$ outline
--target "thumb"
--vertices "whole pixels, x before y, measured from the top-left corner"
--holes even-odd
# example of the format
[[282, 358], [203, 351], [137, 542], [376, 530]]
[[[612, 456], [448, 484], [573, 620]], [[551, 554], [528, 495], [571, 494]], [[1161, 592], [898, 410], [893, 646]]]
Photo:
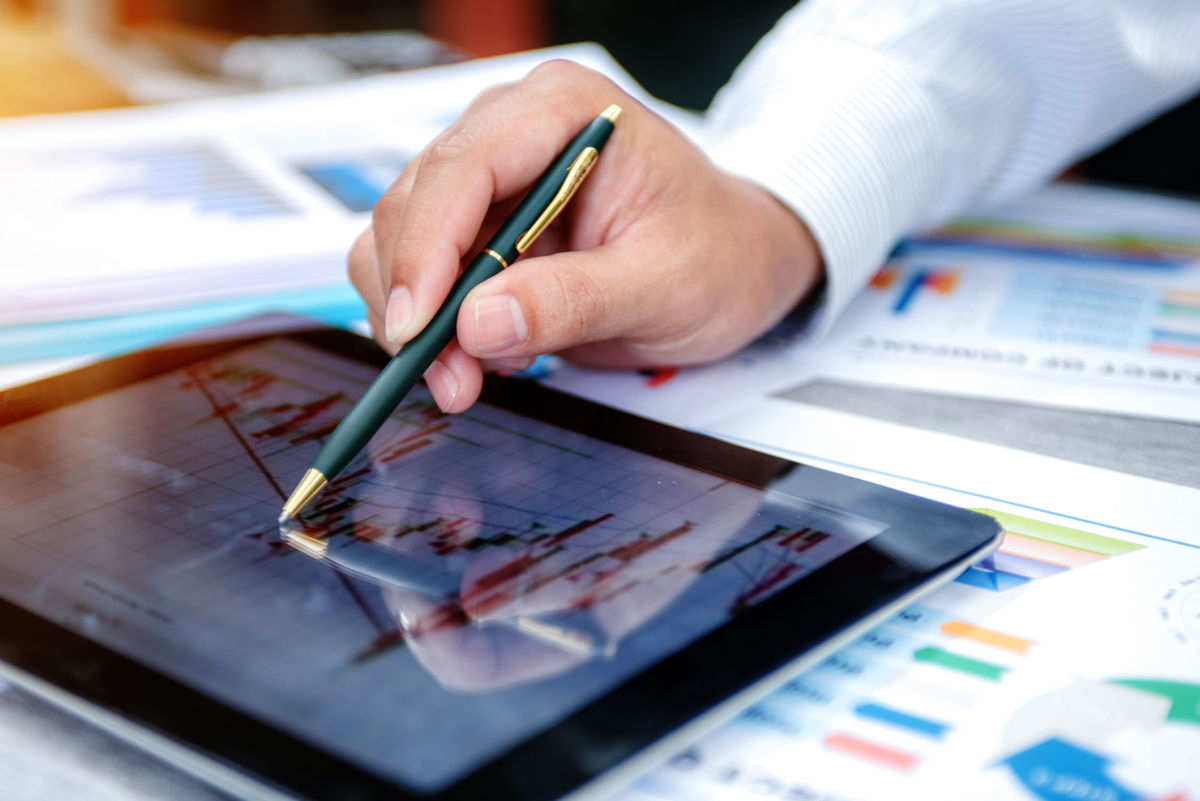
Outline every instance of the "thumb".
[[648, 310], [658, 304], [646, 303], [651, 284], [650, 270], [638, 269], [638, 255], [622, 242], [611, 242], [591, 250], [564, 252], [520, 261], [474, 289], [465, 300], [458, 319], [458, 341], [466, 352], [480, 358], [522, 357], [563, 350], [577, 345], [633, 335], [645, 325]]

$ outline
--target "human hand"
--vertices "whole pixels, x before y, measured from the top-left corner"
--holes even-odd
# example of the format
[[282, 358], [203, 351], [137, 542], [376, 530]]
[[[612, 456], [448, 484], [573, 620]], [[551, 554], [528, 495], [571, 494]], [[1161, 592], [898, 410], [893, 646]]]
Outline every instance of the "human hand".
[[392, 354], [427, 324], [460, 272], [567, 142], [608, 105], [616, 103], [625, 110], [598, 163], [569, 206], [520, 261], [473, 289], [459, 312], [456, 338], [426, 373], [426, 381], [443, 411], [462, 412], [478, 398], [484, 366], [513, 369], [527, 365], [536, 354], [556, 351], [585, 364], [614, 367], [701, 363], [730, 354], [773, 326], [814, 286], [821, 270], [819, 247], [799, 218], [759, 186], [718, 169], [691, 141], [598, 73], [569, 62], [547, 62], [518, 83], [489, 89], [462, 116], [413, 160], [375, 207], [372, 223], [349, 253], [349, 276], [368, 304], [368, 317], [379, 343]]

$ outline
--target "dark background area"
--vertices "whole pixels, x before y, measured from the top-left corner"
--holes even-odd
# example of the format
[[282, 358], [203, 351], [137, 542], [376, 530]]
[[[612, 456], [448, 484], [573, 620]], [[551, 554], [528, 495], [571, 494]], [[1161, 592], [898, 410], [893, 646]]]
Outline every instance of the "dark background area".
[[[789, 0], [541, 0], [274, 0], [158, 0], [162, 10], [175, 20], [249, 34], [287, 34], [405, 28], [418, 28], [474, 54], [484, 54], [502, 38], [522, 47], [589, 41], [601, 43], [649, 92], [669, 102], [692, 109], [704, 109], [747, 52], [795, 2]], [[1200, 98], [1196, 98], [1072, 168], [1071, 175], [1105, 183], [1146, 187], [1172, 193], [1200, 196]], [[513, 16], [521, 16], [514, 35]]]

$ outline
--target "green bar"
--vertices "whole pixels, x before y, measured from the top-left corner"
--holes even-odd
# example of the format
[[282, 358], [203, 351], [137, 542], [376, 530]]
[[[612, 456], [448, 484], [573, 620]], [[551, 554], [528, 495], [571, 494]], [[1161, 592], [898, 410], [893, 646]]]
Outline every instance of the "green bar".
[[1164, 302], [1161, 305], [1161, 313], [1166, 314], [1180, 316], [1200, 316], [1200, 307], [1175, 304]]
[[913, 657], [920, 662], [926, 662], [962, 672], [974, 676], [994, 681], [1000, 681], [1003, 675], [1009, 668], [958, 655], [933, 647], [923, 647], [914, 652]]
[[1006, 531], [1051, 543], [1107, 556], [1116, 556], [1139, 550], [1146, 546], [1078, 530], [989, 509], [979, 508], [970, 510], [994, 517]]

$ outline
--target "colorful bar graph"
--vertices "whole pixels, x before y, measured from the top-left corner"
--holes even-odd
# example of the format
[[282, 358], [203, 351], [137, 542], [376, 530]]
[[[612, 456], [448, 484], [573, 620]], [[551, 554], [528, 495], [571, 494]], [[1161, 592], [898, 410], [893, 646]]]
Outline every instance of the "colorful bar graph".
[[953, 293], [961, 279], [961, 271], [956, 269], [921, 268], [914, 271], [905, 282], [894, 303], [892, 309], [893, 314], [902, 314], [909, 309], [922, 289], [930, 289], [940, 294], [947, 295]]
[[859, 737], [843, 733], [836, 733], [825, 737], [822, 743], [826, 748], [865, 760], [879, 765], [901, 771], [910, 771], [919, 764], [920, 758], [916, 755], [866, 740]]
[[[826, 750], [859, 761], [863, 770], [910, 771], [920, 766], [970, 715], [972, 710], [998, 687], [1035, 645], [1033, 640], [957, 618], [949, 612], [929, 606], [914, 604], [860, 637], [738, 718], [744, 724], [765, 734], [780, 735], [791, 741], [816, 743]], [[955, 652], [955, 643], [972, 648], [969, 655]], [[989, 648], [997, 659], [985, 657]], [[954, 682], [952, 673], [964, 678]]]
[[1140, 550], [1143, 546], [1114, 538], [1078, 530], [989, 509], [974, 509], [996, 519], [1004, 528], [1005, 536], [998, 550], [979, 564], [967, 570], [957, 579], [960, 583], [1000, 592], [1022, 586], [1027, 583], [1098, 562], [1108, 558]]

